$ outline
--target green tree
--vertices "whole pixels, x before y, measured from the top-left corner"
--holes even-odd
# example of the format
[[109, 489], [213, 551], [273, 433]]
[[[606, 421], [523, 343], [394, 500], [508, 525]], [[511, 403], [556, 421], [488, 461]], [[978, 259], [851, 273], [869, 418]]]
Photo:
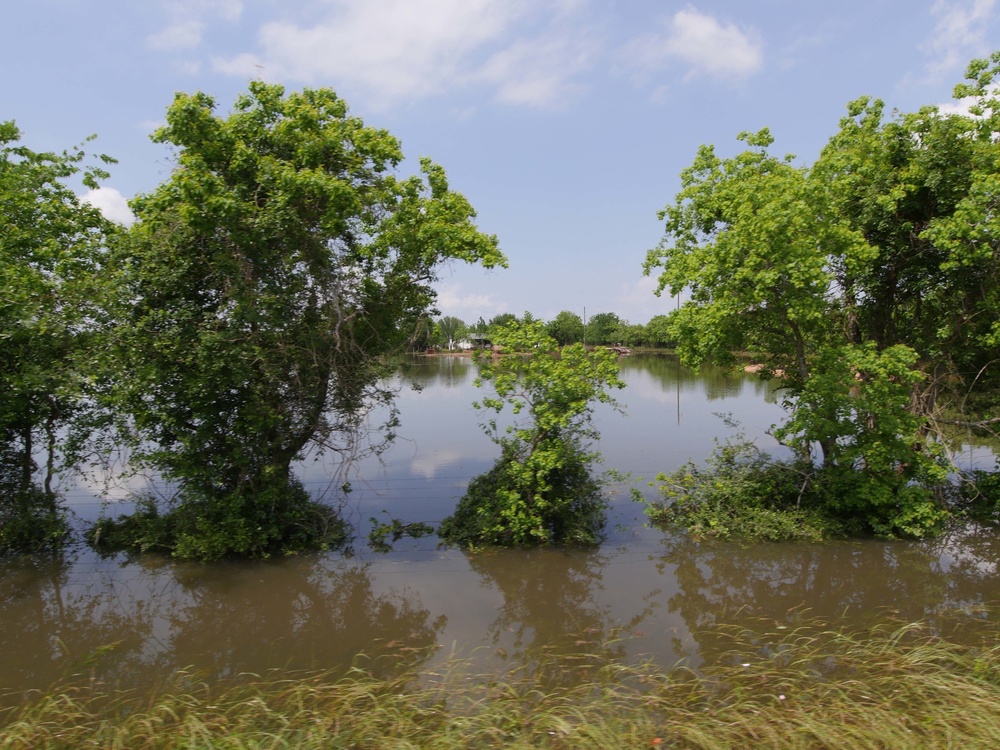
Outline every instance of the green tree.
[[[132, 201], [137, 222], [114, 254], [117, 296], [110, 303], [113, 318], [104, 395], [118, 416], [117, 429], [130, 450], [133, 465], [152, 467], [179, 486], [179, 504], [165, 519], [149, 507], [138, 534], [147, 546], [163, 546], [179, 556], [208, 559], [229, 555], [260, 555], [323, 544], [335, 527], [329, 510], [311, 502], [289, 467], [306, 449], [332, 449], [350, 455], [354, 431], [372, 404], [391, 402], [391, 395], [379, 386], [388, 354], [405, 349], [436, 299], [432, 286], [439, 263], [451, 259], [493, 266], [506, 264], [494, 237], [481, 234], [472, 222], [476, 214], [465, 198], [450, 189], [443, 169], [424, 158], [420, 176], [396, 177], [393, 168], [403, 159], [398, 141], [387, 132], [368, 127], [328, 88], [285, 94], [283, 87], [254, 81], [227, 118], [215, 114], [215, 100], [204, 94], [178, 94], [154, 140], [177, 148], [177, 165], [171, 177], [153, 192]], [[106, 523], [96, 534], [113, 531]]]
[[614, 343], [630, 347], [640, 345], [643, 341], [645, 334], [644, 326], [637, 324], [632, 324], [625, 320], [620, 320], [618, 325], [614, 330], [612, 334], [612, 339]]
[[546, 325], [546, 333], [561, 346], [574, 343], [579, 343], [583, 341], [584, 327], [583, 322], [580, 316], [572, 312], [563, 310], [555, 318]]
[[[69, 432], [81, 426], [86, 412], [82, 395], [85, 375], [78, 365], [82, 349], [90, 345], [95, 317], [92, 294], [110, 226], [94, 207], [81, 203], [65, 181], [81, 177], [85, 186], [94, 187], [106, 174], [101, 167], [85, 167], [86, 154], [80, 148], [60, 154], [36, 152], [19, 144], [21, 133], [13, 122], [0, 122], [0, 549], [30, 550], [57, 544], [68, 530], [53, 482], [56, 472], [74, 463], [68, 447]], [[44, 455], [44, 463], [40, 468], [35, 459]]]
[[[913, 350], [924, 379], [914, 384], [912, 410], [925, 421], [924, 429], [935, 429], [941, 397], [953, 406], [956, 384], [967, 409], [983, 412], [983, 397], [993, 403], [999, 379], [993, 363], [998, 330], [994, 314], [1000, 301], [1000, 272], [993, 206], [998, 194], [996, 166], [1000, 151], [996, 137], [1000, 124], [996, 116], [977, 119], [961, 115], [941, 115], [934, 107], [886, 119], [882, 102], [863, 98], [854, 103], [814, 169], [816, 178], [829, 183], [831, 207], [851, 224], [878, 253], [864, 264], [833, 266], [836, 283], [842, 290], [841, 320], [851, 343], [873, 342], [880, 350], [903, 344]], [[988, 105], [989, 92], [977, 86], [959, 86], [956, 96], [979, 96], [982, 114]], [[984, 61], [972, 65], [969, 76], [976, 79]]]
[[496, 336], [499, 331], [503, 328], [517, 323], [517, 317], [512, 313], [500, 313], [491, 318], [487, 326], [488, 332], [490, 336]]
[[647, 346], [662, 348], [668, 348], [674, 346], [674, 339], [669, 327], [668, 319], [668, 315], [656, 315], [651, 318], [644, 328], [644, 340]]
[[444, 316], [436, 323], [436, 334], [434, 337], [434, 344], [441, 346], [454, 346], [467, 331], [467, 325], [459, 318], [452, 316]]
[[[689, 291], [690, 299], [669, 320], [680, 354], [689, 364], [707, 360], [732, 363], [741, 351], [762, 359], [764, 376], [780, 375], [787, 385], [789, 419], [774, 434], [807, 458], [814, 444], [820, 448], [824, 505], [878, 533], [922, 534], [936, 528], [942, 516], [937, 497], [945, 474], [935, 455], [947, 437], [937, 426], [946, 421], [985, 424], [989, 419], [942, 419], [942, 409], [974, 405], [977, 396], [995, 405], [995, 310], [1000, 298], [998, 241], [992, 226], [997, 191], [998, 123], [990, 89], [1000, 58], [972, 64], [969, 83], [955, 93], [979, 97], [979, 117], [942, 113], [932, 107], [886, 119], [882, 102], [863, 98], [851, 103], [838, 131], [813, 167], [799, 167], [769, 154], [770, 132], [740, 135], [750, 148], [730, 159], [719, 159], [711, 147], [702, 147], [693, 165], [682, 173], [682, 191], [660, 216], [667, 221], [664, 242], [647, 257], [646, 270], [661, 269], [659, 290]], [[929, 441], [926, 435], [935, 430], [943, 440]]]
[[586, 322], [586, 344], [591, 345], [607, 345], [616, 343], [615, 336], [622, 322], [615, 313], [597, 313]]
[[493, 416], [482, 425], [487, 435], [501, 448], [501, 456], [490, 471], [472, 480], [455, 513], [443, 522], [438, 532], [444, 540], [464, 546], [492, 545], [595, 544], [602, 536], [606, 505], [599, 482], [592, 476], [591, 465], [599, 458], [587, 445], [598, 436], [590, 423], [594, 403], [615, 404], [609, 390], [622, 388], [616, 357], [603, 350], [589, 352], [579, 343], [559, 349], [540, 321], [501, 328], [495, 336], [506, 354], [502, 357], [481, 359], [478, 384], [491, 383], [496, 395], [483, 398], [475, 407], [500, 415], [508, 406], [516, 421], [502, 428]]

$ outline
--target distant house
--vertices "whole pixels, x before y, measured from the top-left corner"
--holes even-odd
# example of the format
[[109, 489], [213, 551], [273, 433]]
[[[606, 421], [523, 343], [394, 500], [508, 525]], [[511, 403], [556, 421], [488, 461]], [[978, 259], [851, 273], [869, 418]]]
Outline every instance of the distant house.
[[453, 348], [463, 351], [469, 351], [475, 349], [489, 349], [493, 346], [491, 340], [482, 336], [471, 336], [455, 343]]
[[483, 349], [489, 349], [493, 346], [491, 340], [483, 336], [472, 336], [469, 340], [471, 345], [470, 348]]

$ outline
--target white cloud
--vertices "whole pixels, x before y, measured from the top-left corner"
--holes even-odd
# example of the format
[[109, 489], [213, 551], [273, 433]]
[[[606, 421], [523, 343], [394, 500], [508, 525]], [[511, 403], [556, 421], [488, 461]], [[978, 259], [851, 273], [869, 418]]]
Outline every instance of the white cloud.
[[972, 57], [989, 51], [986, 41], [986, 34], [997, 0], [937, 0], [930, 11], [938, 19], [930, 39], [920, 47], [931, 57], [927, 67], [929, 77], [934, 79], [960, 68]]
[[436, 305], [443, 315], [450, 315], [460, 318], [469, 322], [473, 322], [481, 316], [487, 320], [497, 314], [507, 311], [507, 305], [496, 302], [491, 294], [473, 293], [463, 294], [461, 285], [443, 283], [438, 286], [438, 297]]
[[201, 41], [204, 24], [194, 20], [188, 20], [169, 25], [159, 32], [149, 35], [146, 40], [147, 45], [150, 49], [169, 51], [169, 50], [190, 49], [198, 46]]
[[413, 475], [422, 477], [428, 480], [433, 480], [440, 471], [461, 462], [466, 456], [455, 450], [437, 450], [432, 453], [424, 452], [417, 455], [410, 464], [410, 470]]
[[688, 69], [687, 77], [703, 75], [721, 78], [744, 78], [758, 72], [763, 64], [762, 44], [756, 31], [751, 28], [742, 29], [732, 24], [724, 25], [713, 17], [689, 7], [674, 14], [666, 23], [663, 31], [644, 35], [634, 40], [625, 47], [624, 54], [630, 67], [647, 74], [661, 70], [675, 60], [685, 63]]
[[168, 14], [177, 17], [217, 17], [228, 22], [237, 21], [241, 17], [244, 5], [243, 0], [162, 0], [161, 4]]
[[201, 71], [201, 65], [198, 61], [192, 60], [178, 60], [173, 63], [173, 68], [179, 73], [186, 76], [193, 76], [198, 75]]
[[956, 114], [970, 116], [970, 107], [978, 101], [976, 97], [966, 97], [962, 99], [937, 105], [939, 112], [944, 115]]
[[676, 302], [667, 289], [659, 298], [654, 293], [658, 283], [657, 276], [641, 276], [636, 282], [621, 284], [620, 291], [613, 304], [613, 308], [620, 317], [634, 324], [645, 324], [655, 315], [667, 314], [675, 310]]
[[557, 105], [577, 89], [571, 82], [575, 74], [590, 67], [598, 45], [586, 39], [574, 39], [566, 36], [540, 40], [520, 40], [490, 58], [483, 67], [480, 76], [497, 87], [496, 98], [505, 103], [543, 107]]
[[[217, 72], [244, 76], [262, 68], [268, 78], [353, 88], [369, 98], [369, 105], [382, 108], [454, 90], [488, 84], [500, 101], [537, 106], [552, 104], [572, 89], [571, 78], [588, 64], [591, 45], [573, 24], [583, 4], [564, 0], [421, 0], [333, 0], [328, 14], [319, 22], [308, 26], [285, 22], [270, 22], [259, 30], [259, 50], [212, 61]], [[531, 27], [533, 41], [528, 43], [524, 27]]]
[[146, 36], [146, 43], [149, 48], [162, 51], [187, 50], [193, 49], [201, 45], [207, 18], [219, 18], [228, 22], [233, 22], [239, 19], [242, 13], [243, 5], [242, 0], [166, 0], [162, 4], [171, 21], [162, 30]]
[[245, 78], [254, 78], [261, 74], [264, 67], [261, 59], [249, 53], [244, 53], [228, 58], [216, 57], [212, 59], [212, 69], [216, 72], [227, 75]]
[[470, 52], [500, 36], [520, 12], [521, 4], [491, 0], [441, 0], [420, 3], [409, 0], [343, 0], [334, 4], [335, 13], [322, 22], [310, 27], [278, 22], [264, 24], [259, 35], [262, 52], [259, 58], [246, 54], [216, 64], [219, 71], [245, 73], [249, 65], [259, 63], [266, 68], [268, 76], [278, 79], [295, 79], [313, 83], [319, 81], [344, 81], [363, 87], [379, 98], [387, 100], [414, 99], [444, 90], [468, 73], [463, 61]]
[[113, 188], [105, 187], [91, 190], [80, 196], [80, 200], [97, 208], [109, 220], [128, 226], [134, 223], [135, 217], [128, 206], [126, 198], [117, 190]]
[[144, 133], [151, 134], [160, 128], [166, 125], [166, 120], [144, 120], [139, 125], [139, 127]]

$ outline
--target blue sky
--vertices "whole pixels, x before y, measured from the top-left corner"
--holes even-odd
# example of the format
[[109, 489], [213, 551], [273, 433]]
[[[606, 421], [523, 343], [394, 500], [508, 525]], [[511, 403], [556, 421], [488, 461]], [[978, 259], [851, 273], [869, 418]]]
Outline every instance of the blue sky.
[[0, 50], [0, 119], [15, 119], [31, 148], [62, 150], [98, 133], [94, 147], [120, 161], [95, 202], [120, 218], [127, 198], [152, 189], [171, 173], [170, 153], [148, 137], [177, 91], [210, 93], [224, 113], [250, 80], [258, 77], [293, 88], [333, 87], [367, 123], [386, 128], [402, 140], [408, 171], [425, 155], [446, 167], [452, 187], [465, 194], [478, 211], [480, 228], [498, 236], [511, 268], [490, 272], [458, 265], [442, 269], [439, 309], [470, 322], [506, 311], [552, 318], [561, 310], [615, 313], [637, 324], [674, 306], [653, 295], [654, 280], [642, 277], [642, 259], [662, 234], [656, 214], [678, 192], [678, 175], [702, 143], [713, 143], [723, 155], [737, 150], [736, 133], [768, 126], [776, 138], [775, 149], [810, 164], [835, 129], [848, 101], [862, 95], [878, 96], [902, 112], [948, 101], [969, 60], [1000, 48], [999, 0], [696, 0], [196, 0], [7, 0], [2, 17], [6, 31]]

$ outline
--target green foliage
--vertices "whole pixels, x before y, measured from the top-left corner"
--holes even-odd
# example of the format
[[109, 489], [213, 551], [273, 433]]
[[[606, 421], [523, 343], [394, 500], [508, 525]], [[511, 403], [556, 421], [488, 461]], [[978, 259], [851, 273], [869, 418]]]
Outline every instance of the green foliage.
[[390, 552], [393, 544], [405, 536], [412, 538], [420, 538], [434, 533], [434, 529], [431, 525], [420, 522], [405, 523], [396, 518], [392, 518], [387, 522], [382, 522], [373, 517], [369, 519], [374, 525], [368, 536], [369, 545], [375, 552]]
[[456, 345], [460, 339], [466, 335], [468, 329], [463, 320], [453, 316], [444, 316], [436, 322], [434, 330], [433, 343], [437, 346], [447, 347], [449, 344]]
[[[67, 524], [51, 482], [58, 471], [71, 468], [78, 462], [73, 448], [87, 431], [90, 405], [84, 397], [88, 369], [80, 363], [86, 351], [93, 346], [95, 310], [93, 289], [100, 274], [105, 239], [113, 230], [96, 209], [80, 202], [65, 181], [76, 177], [92, 188], [107, 174], [99, 167], [84, 167], [87, 156], [81, 148], [59, 154], [36, 152], [18, 143], [22, 135], [13, 122], [0, 122], [0, 548], [30, 551], [50, 547], [66, 535]], [[38, 466], [37, 457], [44, 456], [44, 465]]]
[[500, 428], [495, 417], [482, 424], [487, 434], [501, 449], [501, 457], [491, 471], [472, 480], [454, 515], [444, 521], [438, 533], [444, 540], [464, 546], [494, 545], [593, 544], [600, 540], [606, 507], [600, 484], [591, 475], [590, 466], [599, 457], [587, 450], [587, 441], [597, 436], [590, 423], [594, 402], [616, 405], [608, 389], [622, 388], [616, 358], [604, 351], [589, 352], [579, 343], [558, 350], [538, 320], [503, 328], [497, 337], [505, 356], [480, 359], [481, 370], [477, 385], [490, 381], [497, 395], [484, 398], [474, 406], [499, 414], [510, 407], [515, 423]]
[[348, 526], [333, 508], [312, 500], [300, 483], [293, 479], [285, 486], [271, 486], [253, 493], [227, 493], [217, 498], [187, 498], [164, 512], [153, 499], [140, 500], [133, 514], [117, 519], [102, 519], [87, 531], [88, 542], [102, 553], [124, 552], [137, 553], [157, 552], [183, 559], [210, 561], [234, 557], [259, 558], [342, 547], [348, 539]]
[[613, 343], [630, 347], [639, 345], [643, 343], [645, 338], [645, 327], [639, 324], [632, 324], [625, 320], [620, 320], [618, 324], [612, 333], [611, 339]]
[[581, 317], [573, 312], [563, 310], [555, 318], [546, 325], [546, 333], [561, 346], [582, 342], [584, 333], [584, 325]]
[[62, 548], [70, 533], [69, 514], [58, 502], [57, 498], [36, 485], [21, 487], [17, 477], [11, 478], [9, 472], [3, 472], [0, 476], [0, 553], [33, 553], [54, 551]]
[[1000, 522], [1000, 472], [995, 469], [993, 471], [977, 470], [964, 472], [958, 476], [957, 488], [958, 505], [966, 515], [978, 521], [994, 524]]
[[592, 476], [591, 468], [594, 458], [580, 447], [561, 440], [554, 440], [540, 449], [546, 454], [524, 465], [511, 455], [504, 455], [488, 472], [472, 479], [454, 514], [443, 520], [437, 534], [449, 543], [463, 547], [557, 545], [593, 545], [603, 540], [607, 503], [601, 483]]
[[494, 336], [501, 332], [502, 329], [508, 326], [516, 325], [518, 321], [516, 316], [512, 313], [500, 313], [491, 318], [488, 324], [488, 330], [490, 334]]
[[647, 512], [654, 522], [687, 530], [698, 536], [776, 541], [814, 541], [849, 534], [891, 537], [924, 537], [941, 531], [948, 516], [941, 501], [944, 481], [933, 485], [913, 482], [900, 473], [859, 470], [852, 466], [830, 465], [816, 469], [808, 459], [777, 461], [740, 435], [719, 445], [703, 469], [692, 462], [668, 474], [660, 474], [657, 479], [661, 500], [650, 505]]
[[940, 525], [939, 493], [945, 474], [937, 449], [950, 438], [941, 418], [944, 408], [964, 411], [958, 424], [992, 425], [997, 401], [995, 310], [1000, 306], [1000, 241], [994, 227], [1000, 140], [991, 82], [998, 69], [996, 60], [973, 62], [968, 75], [973, 83], [956, 89], [956, 94], [978, 97], [978, 111], [993, 113], [978, 119], [928, 108], [886, 119], [881, 101], [855, 100], [816, 165], [800, 168], [767, 152], [774, 139], [767, 130], [739, 135], [749, 149], [723, 160], [707, 145], [681, 175], [682, 190], [660, 215], [667, 222], [664, 240], [646, 256], [646, 273], [659, 269], [659, 291], [687, 292], [688, 301], [669, 317], [668, 330], [686, 364], [711, 360], [730, 365], [745, 351], [760, 359], [764, 376], [781, 375], [786, 388], [789, 419], [773, 433], [804, 457], [817, 447], [825, 483], [844, 494], [828, 493], [830, 509], [880, 533], [926, 534]]
[[672, 348], [675, 344], [675, 340], [669, 326], [669, 318], [665, 315], [658, 315], [652, 317], [644, 328], [644, 343], [648, 346], [663, 348]]
[[[356, 431], [373, 405], [391, 403], [392, 395], [380, 382], [392, 354], [403, 350], [418, 336], [426, 336], [438, 266], [449, 259], [481, 263], [488, 267], [506, 264], [494, 237], [481, 234], [474, 225], [475, 212], [464, 197], [450, 189], [443, 169], [424, 158], [420, 175], [401, 179], [391, 171], [403, 158], [397, 139], [349, 114], [346, 104], [327, 88], [287, 94], [281, 86], [253, 82], [227, 118], [214, 114], [215, 102], [205, 94], [178, 94], [154, 140], [177, 148], [177, 169], [157, 190], [132, 201], [137, 223], [113, 248], [108, 343], [100, 363], [103, 403], [115, 416], [115, 426], [134, 466], [148, 466], [181, 486], [177, 520], [185, 536], [168, 536], [183, 557], [259, 554], [313, 543], [298, 532], [319, 527], [281, 517], [306, 507], [290, 474], [290, 464], [307, 450], [331, 448], [348, 457], [357, 449]], [[220, 528], [233, 537], [228, 550], [221, 542]], [[383, 434], [391, 439], [394, 413]]]
[[816, 355], [814, 373], [798, 392], [788, 421], [773, 432], [776, 438], [806, 456], [813, 441], [822, 444], [826, 460], [813, 484], [823, 488], [828, 512], [880, 535], [922, 536], [939, 530], [944, 516], [941, 497], [948, 473], [938, 454], [939, 445], [919, 438], [920, 419], [909, 410], [912, 387], [923, 380], [923, 374], [914, 368], [915, 352], [901, 345], [878, 351], [872, 344], [831, 348]]
[[609, 345], [618, 343], [618, 335], [622, 322], [615, 313], [597, 313], [586, 322], [586, 344], [591, 345]]
[[816, 541], [836, 534], [842, 529], [811, 507], [803, 504], [803, 497], [811, 482], [811, 470], [801, 462], [776, 462], [740, 435], [719, 445], [704, 469], [692, 462], [667, 475], [662, 473], [656, 478], [662, 500], [649, 506], [648, 514], [655, 523], [683, 528], [697, 536], [724, 538], [742, 538], [773, 541]]

